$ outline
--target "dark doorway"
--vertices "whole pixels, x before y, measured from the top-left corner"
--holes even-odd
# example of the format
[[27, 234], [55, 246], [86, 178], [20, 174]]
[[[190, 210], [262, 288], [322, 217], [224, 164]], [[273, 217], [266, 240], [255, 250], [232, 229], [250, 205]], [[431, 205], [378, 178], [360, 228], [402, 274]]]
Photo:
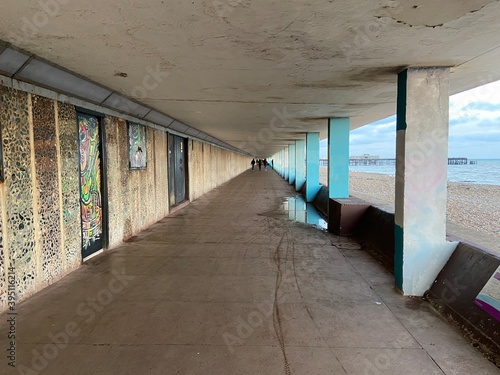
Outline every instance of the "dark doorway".
[[82, 258], [84, 259], [102, 249], [107, 243], [106, 238], [107, 224], [106, 226], [107, 210], [107, 201], [103, 181], [104, 177], [103, 168], [103, 140], [101, 124], [101, 118], [94, 115], [78, 112], [77, 117], [79, 140], [80, 190], [81, 223], [82, 233]]
[[187, 139], [170, 134], [168, 134], [169, 176], [169, 188], [170, 206], [174, 206], [182, 202], [187, 199], [187, 183], [186, 185], [187, 177]]

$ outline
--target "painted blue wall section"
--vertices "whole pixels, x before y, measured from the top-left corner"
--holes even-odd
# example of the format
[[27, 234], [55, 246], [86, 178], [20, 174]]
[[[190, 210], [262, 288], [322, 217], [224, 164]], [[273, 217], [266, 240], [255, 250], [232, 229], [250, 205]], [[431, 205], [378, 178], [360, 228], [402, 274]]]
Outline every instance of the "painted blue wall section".
[[306, 182], [305, 155], [305, 140], [296, 140], [295, 146], [296, 160], [295, 162], [296, 166], [296, 174], [295, 187], [296, 191], [300, 191], [305, 183]]
[[404, 130], [407, 128], [406, 117], [407, 93], [407, 83], [408, 71], [407, 69], [402, 72], [398, 74], [397, 97], [397, 118], [396, 122], [397, 130]]
[[329, 198], [333, 199], [338, 198], [349, 198], [349, 142], [350, 120], [349, 118], [329, 118], [328, 137], [328, 159], [329, 161], [328, 176]]
[[295, 144], [291, 144], [290, 146], [289, 144], [289, 183], [293, 185], [295, 183], [296, 173], [296, 168], [295, 164], [296, 160], [295, 151]]
[[319, 183], [319, 132], [311, 132], [306, 134], [306, 202], [312, 202], [318, 193], [321, 187]]
[[398, 225], [395, 225], [395, 246], [394, 265], [395, 285], [403, 292], [403, 247], [404, 235], [403, 228]]

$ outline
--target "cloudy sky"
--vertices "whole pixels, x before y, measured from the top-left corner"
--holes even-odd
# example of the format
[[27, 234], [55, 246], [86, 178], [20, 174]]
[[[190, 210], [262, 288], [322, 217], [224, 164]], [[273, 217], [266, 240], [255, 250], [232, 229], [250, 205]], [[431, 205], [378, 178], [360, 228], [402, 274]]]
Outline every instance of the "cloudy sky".
[[[473, 159], [500, 159], [500, 80], [450, 97], [449, 157], [465, 157]], [[387, 118], [354, 130], [350, 132], [350, 156], [366, 154], [378, 155], [383, 158], [395, 158], [396, 119], [394, 115]], [[326, 139], [322, 143], [322, 157], [326, 157]]]

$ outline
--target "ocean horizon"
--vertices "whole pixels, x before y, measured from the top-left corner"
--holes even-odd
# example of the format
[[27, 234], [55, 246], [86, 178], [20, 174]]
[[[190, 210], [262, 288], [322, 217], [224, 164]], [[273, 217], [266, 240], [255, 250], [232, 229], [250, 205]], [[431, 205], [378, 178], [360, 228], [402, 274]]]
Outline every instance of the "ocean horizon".
[[[448, 165], [448, 181], [453, 182], [460, 182], [477, 184], [500, 185], [500, 159], [468, 159], [477, 162], [476, 164], [452, 165]], [[373, 165], [371, 166], [350, 166], [349, 170], [353, 172], [375, 173], [395, 176], [395, 165]]]

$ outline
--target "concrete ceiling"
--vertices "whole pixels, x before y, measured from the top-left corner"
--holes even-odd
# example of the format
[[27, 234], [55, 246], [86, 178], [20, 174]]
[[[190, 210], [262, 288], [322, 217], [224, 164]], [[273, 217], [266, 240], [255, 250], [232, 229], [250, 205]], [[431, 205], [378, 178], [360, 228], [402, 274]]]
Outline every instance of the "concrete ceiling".
[[495, 0], [416, 0], [412, 1], [336, 0], [198, 0], [192, 1], [170, 0], [89, 0], [85, 1], [49, 0], [37, 3], [27, 0], [17, 0], [3, 5], [0, 17], [0, 38], [14, 45], [139, 101], [178, 120], [243, 150], [259, 156], [268, 156], [308, 131], [319, 131], [325, 134], [327, 118], [349, 116], [354, 128], [395, 113], [397, 73], [409, 66], [452, 66], [451, 92], [456, 93], [500, 78], [500, 4]]

